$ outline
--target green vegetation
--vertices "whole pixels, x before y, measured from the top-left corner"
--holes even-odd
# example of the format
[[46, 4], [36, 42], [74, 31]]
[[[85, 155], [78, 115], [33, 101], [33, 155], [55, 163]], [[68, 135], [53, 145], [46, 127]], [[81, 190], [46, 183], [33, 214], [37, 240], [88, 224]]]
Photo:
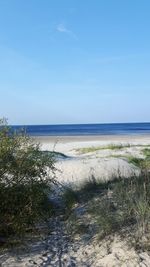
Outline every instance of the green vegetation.
[[[23, 236], [28, 232], [32, 232], [35, 226], [43, 221], [47, 221], [50, 217], [55, 214], [55, 208], [49, 198], [54, 180], [55, 167], [54, 166], [55, 160], [59, 157], [65, 158], [65, 155], [57, 152], [40, 151], [39, 145], [32, 142], [30, 138], [22, 132], [14, 132], [7, 125], [6, 120], [0, 122], [0, 220], [0, 237], [12, 241], [12, 237], [19, 237]], [[138, 245], [142, 236], [149, 236], [150, 230], [150, 149], [146, 148], [142, 150], [145, 157], [141, 158], [132, 157], [125, 156], [129, 162], [141, 168], [141, 177], [120, 178], [107, 182], [99, 182], [92, 176], [90, 180], [85, 182], [79, 190], [73, 190], [65, 187], [62, 196], [62, 206], [60, 203], [59, 211], [63, 216], [69, 232], [75, 234], [86, 234], [92, 229], [97, 232], [100, 238], [107, 236], [115, 232], [121, 233], [132, 229]], [[101, 149], [121, 149], [130, 145], [110, 145], [106, 147], [86, 148], [83, 153], [87, 153], [93, 151]]]
[[132, 144], [133, 145], [129, 144], [110, 144], [106, 146], [96, 146], [81, 148], [76, 149], [77, 152], [81, 154], [91, 153], [94, 152], [102, 150], [120, 150], [125, 148], [134, 147], [145, 147], [145, 149], [143, 149], [143, 152], [145, 156], [149, 156], [150, 158], [150, 149], [149, 147], [150, 145], [144, 145], [140, 144], [136, 145]]
[[81, 154], [84, 154], [94, 152], [100, 150], [104, 149], [102, 148], [104, 147], [89, 147], [85, 148], [80, 148], [75, 150]]
[[96, 146], [82, 148], [78, 149], [75, 150], [81, 154], [84, 154], [92, 152], [96, 152], [96, 151], [108, 149], [109, 150], [119, 150], [125, 148], [127, 148], [131, 146], [130, 144], [125, 145], [121, 144], [115, 144], [117, 145], [113, 144], [111, 144], [106, 146], [102, 146], [94, 147]]
[[129, 179], [122, 179], [115, 183], [111, 183], [109, 190], [111, 190], [111, 197], [107, 194], [95, 199], [93, 199], [90, 205], [89, 211], [96, 220], [97, 224], [99, 228], [99, 234], [101, 238], [107, 235], [120, 229], [134, 225], [137, 232], [137, 237], [141, 238], [143, 234], [146, 234], [150, 226], [150, 201], [149, 203], [150, 195], [150, 177], [148, 178], [143, 176], [141, 177], [133, 177]]
[[96, 183], [94, 179], [85, 183], [81, 189], [75, 192], [78, 197], [78, 201], [82, 207], [85, 207], [85, 210], [82, 216], [75, 216], [74, 211], [70, 216], [70, 220], [69, 229], [74, 234], [81, 233], [80, 226], [84, 226], [83, 229], [82, 234], [88, 233], [89, 229], [89, 225], [93, 224], [92, 230], [94, 226], [100, 239], [104, 237], [116, 232], [121, 234], [129, 231], [132, 229], [133, 235], [131, 234], [136, 246], [146, 246], [147, 244], [143, 244], [141, 240], [143, 236], [149, 236], [150, 226], [150, 175], [145, 175], [143, 172], [140, 177], [122, 178], [107, 182], [103, 183], [103, 182]]
[[119, 150], [125, 148], [131, 147], [131, 145], [129, 144], [124, 145], [122, 144], [118, 144], [114, 145], [116, 144], [111, 144], [107, 146], [106, 149], [115, 150]]
[[147, 172], [150, 167], [150, 149], [148, 148], [146, 148], [142, 150], [144, 157], [145, 158], [141, 158], [130, 156], [126, 156], [128, 155], [124, 156], [127, 158], [128, 162], [133, 164], [138, 167], [142, 169], [141, 170], [145, 172], [146, 170]]
[[143, 158], [139, 158], [131, 156], [126, 156], [127, 159], [129, 163], [131, 163], [138, 167], [142, 168], [144, 161], [144, 159]]
[[143, 148], [143, 152], [144, 156], [148, 159], [150, 159], [150, 149], [149, 148], [145, 148], [144, 150]]
[[[0, 204], [0, 237], [8, 238], [13, 235], [14, 236], [23, 235], [27, 230], [31, 229], [36, 223], [49, 217], [53, 212], [53, 207], [48, 198], [53, 180], [53, 174], [55, 170], [54, 165], [54, 157], [45, 153], [41, 153], [40, 149], [38, 144], [34, 144], [30, 138], [23, 132], [14, 132], [11, 128], [7, 126], [7, 122], [1, 119], [0, 124]], [[51, 175], [49, 175], [49, 171], [51, 171]]]

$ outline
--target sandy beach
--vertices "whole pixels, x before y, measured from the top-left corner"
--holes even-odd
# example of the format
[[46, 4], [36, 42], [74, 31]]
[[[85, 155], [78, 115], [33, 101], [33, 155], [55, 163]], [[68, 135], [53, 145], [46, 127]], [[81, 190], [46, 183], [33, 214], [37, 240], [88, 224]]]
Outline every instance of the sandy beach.
[[55, 143], [56, 141], [60, 141], [61, 143], [78, 142], [88, 142], [92, 141], [107, 142], [128, 142], [145, 142], [149, 141], [150, 143], [150, 134], [145, 134], [141, 135], [93, 135], [67, 136], [34, 136], [33, 139], [40, 142], [50, 142]]
[[68, 152], [69, 152], [73, 149], [92, 146], [101, 146], [111, 144], [132, 144], [136, 145], [140, 144], [145, 145], [150, 144], [150, 137], [149, 133], [148, 135], [144, 134], [146, 135], [100, 135], [80, 136], [41, 136], [33, 137], [33, 140], [35, 140], [35, 142], [39, 142], [41, 144], [42, 150], [53, 150], [58, 151], [63, 153]]
[[47, 151], [53, 151], [63, 153], [64, 157], [59, 158], [55, 164], [57, 169], [56, 176], [59, 182], [72, 186], [79, 186], [86, 181], [93, 177], [97, 180], [109, 180], [120, 175], [126, 177], [139, 174], [139, 169], [132, 164], [128, 163], [128, 159], [132, 157], [143, 157], [142, 150], [146, 147], [150, 145], [150, 135], [132, 136], [134, 135], [128, 136], [120, 135], [106, 136], [65, 136], [35, 137], [34, 140], [40, 143], [42, 150]]
[[[137, 251], [132, 246], [127, 234], [124, 238], [118, 233], [114, 233], [100, 241], [98, 235], [94, 233], [91, 227], [92, 219], [86, 212], [88, 206], [90, 201], [82, 206], [82, 202], [75, 207], [72, 212], [76, 217], [74, 224], [81, 222], [86, 224], [89, 223], [88, 233], [77, 235], [73, 238], [68, 233], [68, 226], [67, 221], [63, 221], [61, 216], [54, 218], [51, 224], [51, 232], [41, 241], [28, 243], [28, 248], [24, 251], [15, 251], [14, 254], [10, 253], [2, 254], [0, 259], [3, 267], [48, 266], [54, 267], [61, 266], [68, 267], [66, 266], [82, 267], [86, 266], [101, 267], [139, 267], [150, 266], [150, 256], [146, 250]], [[125, 177], [140, 173], [140, 169], [129, 161], [132, 158], [144, 158], [144, 149], [149, 148], [150, 144], [150, 135], [144, 135], [142, 136], [103, 136], [51, 137], [38, 137], [34, 138], [34, 142], [39, 142], [42, 150], [51, 151], [62, 153], [56, 160], [55, 166], [58, 170], [56, 174], [57, 178], [62, 184], [66, 184], [72, 187], [79, 187], [84, 183], [93, 177], [97, 180], [109, 180], [121, 175]], [[97, 202], [98, 194], [95, 199]]]

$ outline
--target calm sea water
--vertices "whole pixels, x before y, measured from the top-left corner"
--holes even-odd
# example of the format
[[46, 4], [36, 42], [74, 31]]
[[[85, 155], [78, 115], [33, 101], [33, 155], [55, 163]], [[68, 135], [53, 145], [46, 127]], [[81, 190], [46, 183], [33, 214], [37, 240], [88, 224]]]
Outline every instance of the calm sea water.
[[29, 135], [34, 136], [74, 136], [95, 135], [137, 135], [150, 134], [150, 123], [115, 123], [111, 124], [89, 124], [59, 125], [38, 125], [18, 126], [13, 126], [14, 129], [20, 129], [24, 128]]

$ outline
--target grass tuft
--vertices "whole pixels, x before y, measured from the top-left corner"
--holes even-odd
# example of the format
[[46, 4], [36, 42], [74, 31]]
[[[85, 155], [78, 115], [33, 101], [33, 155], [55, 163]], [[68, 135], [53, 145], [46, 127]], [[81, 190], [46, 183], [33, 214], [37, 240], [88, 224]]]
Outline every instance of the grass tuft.
[[150, 160], [150, 149], [148, 148], [146, 148], [142, 150], [145, 157]]
[[131, 163], [138, 167], [142, 167], [144, 162], [144, 159], [143, 158], [139, 158], [131, 156], [128, 156], [127, 158], [129, 163]]

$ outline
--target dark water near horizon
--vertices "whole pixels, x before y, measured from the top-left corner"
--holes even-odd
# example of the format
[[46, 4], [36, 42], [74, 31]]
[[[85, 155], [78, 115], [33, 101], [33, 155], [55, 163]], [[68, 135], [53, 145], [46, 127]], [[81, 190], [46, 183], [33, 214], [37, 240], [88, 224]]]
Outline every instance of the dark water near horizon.
[[34, 136], [76, 136], [97, 135], [139, 135], [150, 134], [150, 123], [114, 123], [112, 124], [78, 124], [58, 125], [42, 125], [12, 126], [15, 130], [16, 130], [24, 128], [29, 135]]

